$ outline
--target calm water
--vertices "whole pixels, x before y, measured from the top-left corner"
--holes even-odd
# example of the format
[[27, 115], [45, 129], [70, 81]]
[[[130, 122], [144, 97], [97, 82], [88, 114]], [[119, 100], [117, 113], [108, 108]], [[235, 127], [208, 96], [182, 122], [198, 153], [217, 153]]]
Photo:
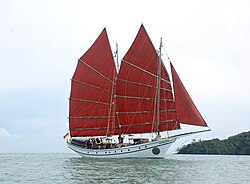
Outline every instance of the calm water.
[[250, 184], [250, 156], [220, 156], [172, 155], [164, 159], [89, 159], [84, 159], [75, 154], [0, 154], [0, 183], [6, 184], [15, 183], [33, 183], [37, 184], [46, 183], [66, 183], [68, 184], [75, 183], [79, 184], [84, 183], [140, 183], [189, 184], [246, 184]]

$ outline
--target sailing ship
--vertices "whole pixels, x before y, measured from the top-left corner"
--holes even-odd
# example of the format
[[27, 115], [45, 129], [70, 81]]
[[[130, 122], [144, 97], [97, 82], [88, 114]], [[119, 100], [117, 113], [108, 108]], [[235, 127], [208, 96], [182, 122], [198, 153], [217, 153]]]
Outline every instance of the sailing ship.
[[[171, 144], [184, 135], [210, 130], [186, 90], [170, 60], [170, 65], [172, 77], [172, 82], [161, 57], [162, 41], [160, 43], [160, 47], [158, 51], [154, 47], [142, 23], [133, 43], [121, 61], [120, 69], [117, 69], [115, 62], [115, 56], [118, 62], [118, 48], [113, 56], [105, 27], [94, 43], [84, 54], [79, 60], [71, 82], [71, 91], [69, 101], [69, 133], [66, 134], [68, 147], [83, 157], [104, 158], [164, 158]], [[181, 128], [181, 124], [185, 124], [202, 127], [206, 127], [208, 129], [169, 136], [168, 131], [173, 131]]]

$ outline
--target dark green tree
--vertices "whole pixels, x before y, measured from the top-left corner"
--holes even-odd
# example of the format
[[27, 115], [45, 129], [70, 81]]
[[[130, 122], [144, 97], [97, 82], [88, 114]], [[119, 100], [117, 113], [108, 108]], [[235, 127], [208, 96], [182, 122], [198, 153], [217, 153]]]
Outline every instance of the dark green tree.
[[250, 155], [250, 131], [248, 132], [244, 132], [234, 136], [229, 137], [228, 139], [223, 140], [219, 140], [218, 138], [210, 140], [198, 141], [193, 141], [192, 143], [182, 147], [178, 152], [178, 154], [210, 154], [231, 155]]

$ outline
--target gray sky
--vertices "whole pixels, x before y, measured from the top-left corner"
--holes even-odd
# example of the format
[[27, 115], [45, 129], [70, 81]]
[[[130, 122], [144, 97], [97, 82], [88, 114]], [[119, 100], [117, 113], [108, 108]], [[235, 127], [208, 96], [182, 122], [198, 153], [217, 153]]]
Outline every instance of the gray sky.
[[[0, 5], [0, 105], [0, 152], [68, 152], [62, 136], [67, 132], [68, 100], [70, 89], [70, 80], [72, 76], [78, 59], [93, 43], [104, 27], [107, 29], [112, 49], [115, 49], [115, 43], [118, 42], [121, 59], [134, 40], [141, 23], [143, 23], [156, 48], [158, 48], [160, 39], [162, 36], [164, 46], [183, 82], [200, 111], [212, 130], [198, 137], [202, 139], [211, 139], [216, 137], [222, 139], [241, 132], [250, 130], [250, 76], [250, 58], [249, 54], [250, 38], [250, 5], [249, 1], [237, 0], [211, 0], [207, 1], [193, 0], [188, 1], [182, 0], [156, 0], [152, 1], [142, 0], [129, 0], [120, 2], [113, 0], [92, 0], [87, 1], [45, 0], [41, 1], [23, 0], [1, 0]], [[165, 63], [168, 67], [168, 62], [165, 55]]]

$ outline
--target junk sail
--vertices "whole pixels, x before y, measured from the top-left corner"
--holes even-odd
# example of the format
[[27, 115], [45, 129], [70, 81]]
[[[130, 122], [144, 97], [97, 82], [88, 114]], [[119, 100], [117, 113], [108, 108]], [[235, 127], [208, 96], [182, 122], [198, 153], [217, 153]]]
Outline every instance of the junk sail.
[[[118, 122], [120, 123], [122, 131], [126, 134], [145, 133], [178, 129], [180, 127], [177, 118], [170, 80], [167, 72], [162, 62], [159, 58], [159, 55], [155, 49], [143, 25], [142, 25], [132, 45], [122, 60], [117, 82], [117, 100]], [[159, 75], [158, 68], [159, 62], [161, 62], [160, 75]], [[157, 113], [161, 114], [159, 120], [157, 120]], [[160, 94], [156, 93], [160, 87]], [[156, 105], [160, 102], [160, 106]], [[160, 80], [157, 80], [159, 76]]]
[[198, 126], [207, 126], [207, 125], [190, 97], [171, 63], [170, 62], [173, 82], [173, 86], [160, 55], [154, 47], [143, 25], [142, 24], [132, 45], [122, 60], [120, 69], [118, 75], [117, 73], [114, 60], [108, 38], [106, 29], [104, 29], [92, 46], [89, 49], [79, 60], [74, 74], [72, 80], [71, 87], [69, 117], [69, 127], [71, 137], [102, 136], [118, 135], [122, 133], [127, 134], [131, 134], [152, 133], [180, 129], [180, 123]]
[[176, 104], [176, 109], [180, 123], [186, 124], [199, 126], [203, 126], [207, 127], [207, 125], [205, 121], [199, 112], [195, 105], [184, 86], [177, 73], [174, 67], [170, 61], [170, 63], [172, 75], [173, 84], [174, 88], [174, 92]]
[[102, 136], [112, 134], [117, 132], [109, 132], [108, 126], [115, 124], [115, 101], [114, 97], [115, 85], [115, 78], [117, 74], [111, 49], [106, 31], [106, 29], [104, 29], [92, 46], [89, 49], [79, 60], [74, 74], [71, 83], [71, 88], [69, 112], [69, 122], [70, 134], [72, 137], [91, 136]]

